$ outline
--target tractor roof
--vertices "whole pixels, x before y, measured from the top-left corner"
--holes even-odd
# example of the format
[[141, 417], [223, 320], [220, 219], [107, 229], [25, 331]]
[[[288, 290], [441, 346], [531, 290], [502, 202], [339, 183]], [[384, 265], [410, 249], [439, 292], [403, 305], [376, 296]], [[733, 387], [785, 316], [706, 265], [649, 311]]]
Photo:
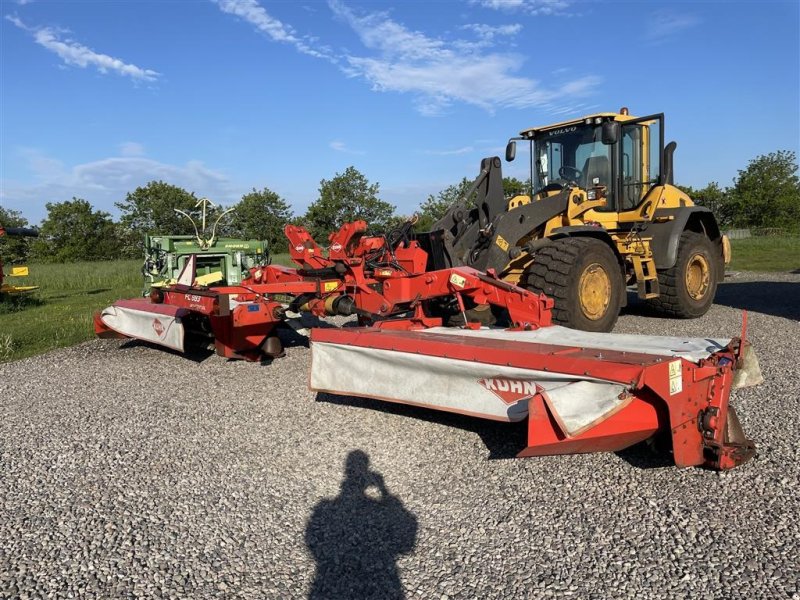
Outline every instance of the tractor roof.
[[628, 114], [607, 112], [595, 113], [577, 118], [552, 124], [536, 127], [526, 129], [521, 131], [520, 135], [524, 137], [532, 137], [534, 133], [572, 125], [579, 125], [584, 123], [588, 120], [593, 120], [596, 118], [601, 118], [606, 119], [610, 117], [617, 121], [629, 121], [637, 118]]

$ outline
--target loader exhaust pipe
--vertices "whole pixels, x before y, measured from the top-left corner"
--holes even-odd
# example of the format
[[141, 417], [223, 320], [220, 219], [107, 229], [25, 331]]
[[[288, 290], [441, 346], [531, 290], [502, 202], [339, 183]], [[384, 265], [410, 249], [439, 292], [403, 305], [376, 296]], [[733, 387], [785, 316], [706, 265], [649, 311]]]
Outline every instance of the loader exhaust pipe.
[[664, 170], [663, 178], [665, 183], [669, 185], [674, 185], [673, 159], [674, 151], [676, 150], [677, 144], [674, 140], [665, 146], [663, 158]]

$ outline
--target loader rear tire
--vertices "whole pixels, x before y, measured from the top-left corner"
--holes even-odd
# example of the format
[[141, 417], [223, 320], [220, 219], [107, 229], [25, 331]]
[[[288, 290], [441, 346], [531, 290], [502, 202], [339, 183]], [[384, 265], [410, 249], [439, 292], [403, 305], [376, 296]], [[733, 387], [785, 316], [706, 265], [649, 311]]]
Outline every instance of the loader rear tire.
[[663, 315], [675, 318], [696, 318], [704, 315], [710, 309], [715, 296], [721, 260], [711, 240], [703, 234], [691, 231], [684, 231], [680, 238], [675, 266], [658, 273], [660, 296], [647, 301], [650, 306]]
[[612, 249], [603, 241], [588, 237], [569, 237], [555, 240], [535, 253], [534, 261], [523, 275], [521, 282], [526, 289], [547, 295], [554, 300], [553, 322], [570, 328], [596, 332], [607, 332], [612, 330], [618, 318], [622, 300], [622, 295], [625, 291], [621, 268]]

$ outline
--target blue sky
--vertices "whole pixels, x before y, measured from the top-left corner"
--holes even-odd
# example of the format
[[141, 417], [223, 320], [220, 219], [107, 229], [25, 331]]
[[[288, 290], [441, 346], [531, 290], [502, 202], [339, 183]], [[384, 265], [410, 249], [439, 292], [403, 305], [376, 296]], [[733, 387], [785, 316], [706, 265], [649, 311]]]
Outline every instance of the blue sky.
[[[382, 3], [351, 0], [272, 2], [265, 0], [82, 1], [2, 0], [0, 31], [0, 202], [37, 222], [45, 215], [45, 203], [81, 197], [116, 215], [113, 203], [149, 180], [160, 178], [226, 204], [250, 189], [266, 186], [283, 195], [299, 214], [316, 198], [319, 182], [352, 165], [381, 185], [382, 197], [408, 214], [428, 195], [477, 172], [480, 157], [501, 153], [507, 139], [522, 129], [588, 113], [630, 107], [632, 114], [667, 113], [667, 139], [677, 139], [676, 182], [696, 186], [715, 180], [725, 185], [756, 155], [800, 146], [800, 2], [698, 2], [527, 0], [479, 0]], [[524, 176], [523, 160], [507, 167], [510, 175]]]

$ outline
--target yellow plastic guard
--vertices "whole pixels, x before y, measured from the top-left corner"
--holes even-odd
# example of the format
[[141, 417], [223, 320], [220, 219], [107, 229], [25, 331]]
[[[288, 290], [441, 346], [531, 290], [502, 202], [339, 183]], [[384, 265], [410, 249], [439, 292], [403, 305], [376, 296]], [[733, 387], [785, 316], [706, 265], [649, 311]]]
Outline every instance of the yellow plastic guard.
[[206, 286], [223, 280], [223, 275], [221, 271], [217, 271], [200, 276], [195, 279], [195, 284]]
[[178, 282], [174, 279], [167, 279], [169, 280], [158, 281], [160, 282], [155, 282], [151, 284], [151, 288], [159, 288], [173, 285]]
[[16, 277], [23, 277], [29, 275], [29, 270], [27, 266], [18, 266], [16, 267], [12, 267], [10, 272], [7, 276]]
[[0, 293], [13, 294], [25, 293], [28, 292], [33, 291], [39, 288], [39, 286], [12, 286], [4, 284], [0, 288]]

